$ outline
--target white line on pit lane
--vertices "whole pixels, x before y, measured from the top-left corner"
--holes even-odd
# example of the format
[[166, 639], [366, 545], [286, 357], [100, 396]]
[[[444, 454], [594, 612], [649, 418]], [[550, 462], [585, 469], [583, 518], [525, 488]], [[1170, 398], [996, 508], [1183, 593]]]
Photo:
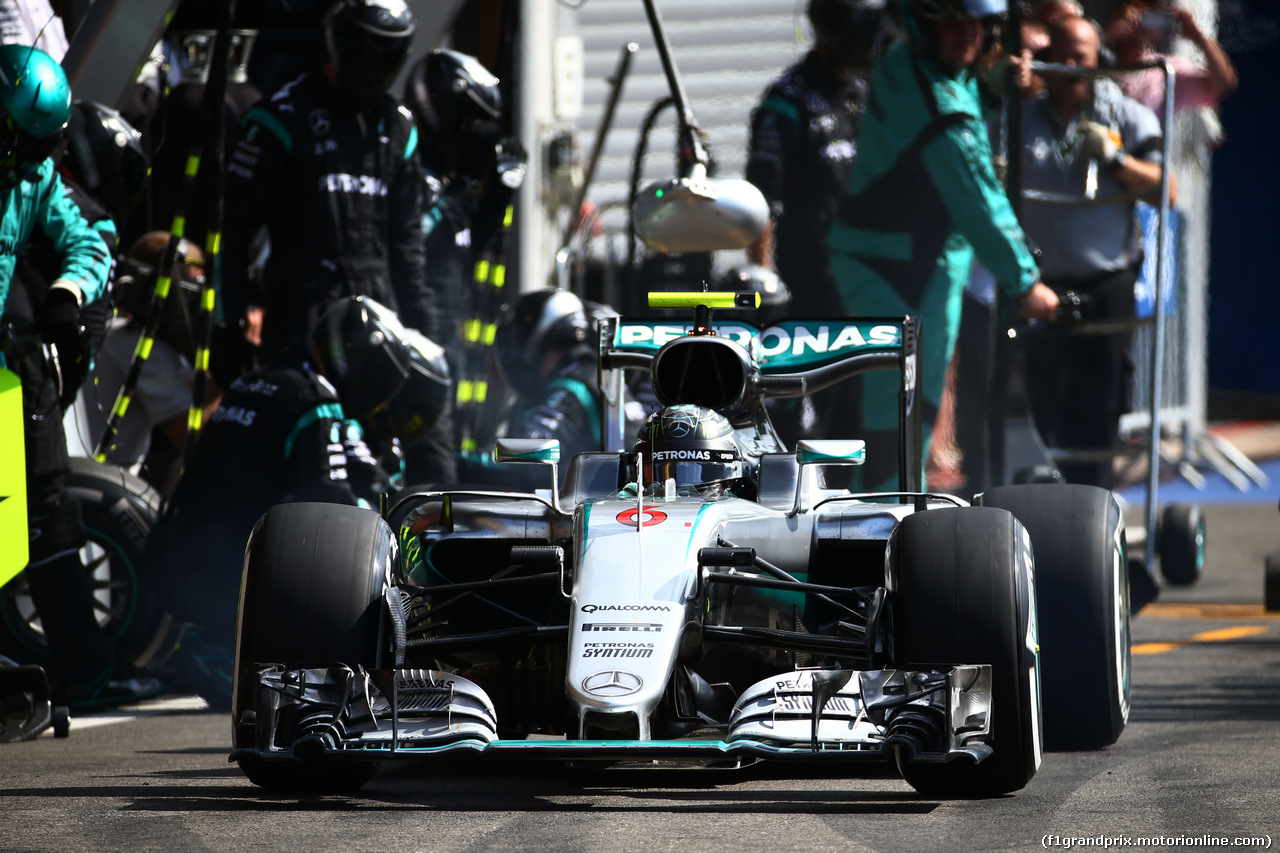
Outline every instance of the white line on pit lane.
[[[207, 703], [201, 697], [192, 695], [159, 698], [132, 705], [94, 713], [72, 713], [70, 731], [72, 735], [78, 730], [130, 721], [142, 718], [177, 713], [184, 713], [207, 710]], [[54, 731], [50, 728], [41, 733], [41, 737], [52, 737]]]

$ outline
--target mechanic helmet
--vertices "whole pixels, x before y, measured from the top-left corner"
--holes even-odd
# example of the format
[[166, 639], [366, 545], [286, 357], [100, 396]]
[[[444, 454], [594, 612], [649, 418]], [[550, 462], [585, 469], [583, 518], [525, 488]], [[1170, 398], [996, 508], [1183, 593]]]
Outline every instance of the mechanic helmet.
[[398, 438], [407, 445], [423, 435], [435, 423], [444, 407], [452, 385], [443, 349], [416, 331], [403, 326], [394, 312], [368, 297], [346, 297], [335, 302], [320, 318], [313, 341], [313, 351], [326, 378], [334, 385], [347, 413], [362, 422], [376, 437], [386, 440]]
[[362, 107], [371, 106], [389, 87], [407, 57], [416, 22], [405, 0], [339, 0], [330, 9], [324, 20], [325, 40], [330, 59], [336, 66], [338, 87]]
[[71, 90], [66, 76], [58, 62], [41, 49], [11, 43], [0, 47], [0, 171], [12, 171], [19, 167], [25, 172], [51, 155], [61, 141], [71, 114]]
[[815, 41], [819, 46], [823, 46], [849, 66], [860, 68], [869, 68], [888, 31], [887, 0], [808, 0], [807, 15], [813, 29]]
[[913, 14], [925, 19], [956, 20], [1007, 15], [1007, 0], [909, 0], [909, 7]]
[[999, 23], [1007, 16], [1007, 0], [908, 0], [907, 28], [913, 39], [922, 46], [927, 54], [936, 55], [938, 49], [937, 38], [931, 26], [921, 25], [924, 20], [953, 21], [976, 18], [982, 20], [986, 28], [984, 52], [997, 40]]
[[461, 157], [485, 147], [491, 153], [499, 135], [497, 121], [503, 112], [500, 82], [476, 57], [447, 49], [436, 49], [412, 67], [406, 84], [404, 100], [416, 118], [427, 159], [447, 173], [458, 168]]
[[498, 370], [504, 382], [513, 390], [531, 392], [540, 388], [544, 380], [542, 368], [548, 353], [557, 353], [557, 363], [562, 363], [574, 355], [590, 353], [591, 326], [582, 300], [570, 291], [549, 289], [527, 293], [502, 307], [497, 320], [494, 343]]
[[645, 454], [646, 483], [661, 484], [672, 478], [677, 486], [722, 487], [744, 477], [744, 467], [732, 426], [725, 416], [709, 408], [691, 404], [680, 404], [666, 407], [650, 415], [641, 433], [636, 449]]
[[67, 147], [60, 166], [71, 179], [104, 206], [118, 225], [123, 223], [142, 194], [148, 175], [148, 159], [143, 147], [141, 134], [115, 110], [96, 102], [76, 100], [67, 129]]

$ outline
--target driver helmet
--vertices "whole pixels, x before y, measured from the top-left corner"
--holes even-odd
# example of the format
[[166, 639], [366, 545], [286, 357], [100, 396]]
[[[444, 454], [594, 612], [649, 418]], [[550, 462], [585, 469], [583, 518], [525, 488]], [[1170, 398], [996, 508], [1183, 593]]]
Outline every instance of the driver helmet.
[[394, 312], [370, 298], [359, 296], [340, 299], [322, 314], [313, 338], [313, 352], [325, 377], [333, 384], [347, 414], [361, 421], [375, 437], [385, 441], [397, 438], [407, 445], [426, 434], [444, 409], [452, 385], [443, 349], [416, 331], [403, 326]]
[[28, 174], [41, 162], [50, 156], [61, 142], [71, 115], [71, 89], [64, 71], [56, 60], [40, 49], [17, 44], [0, 46], [0, 172], [17, 172], [23, 175]]
[[143, 147], [141, 134], [115, 110], [100, 103], [77, 100], [74, 104], [67, 131], [66, 151], [60, 166], [73, 181], [87, 192], [107, 210], [118, 225], [123, 223], [141, 196], [148, 177], [148, 158]]
[[672, 478], [676, 485], [697, 487], [722, 486], [743, 478], [744, 470], [741, 453], [735, 440], [733, 428], [726, 417], [713, 409], [691, 404], [679, 404], [665, 407], [650, 415], [640, 434], [636, 450], [642, 453], [647, 485], [653, 483], [661, 484]]
[[429, 164], [448, 175], [460, 169], [471, 178], [482, 178], [485, 164], [492, 159], [500, 133], [498, 123], [503, 107], [499, 80], [476, 57], [447, 49], [437, 49], [412, 66], [406, 83], [404, 99], [416, 119]]
[[570, 291], [549, 289], [529, 292], [501, 307], [495, 330], [494, 347], [499, 374], [509, 388], [525, 394], [536, 393], [544, 382], [543, 368], [549, 352], [557, 354], [556, 363], [561, 364], [576, 356], [589, 354], [592, 326], [582, 300]]
[[889, 0], [809, 0], [806, 12], [813, 29], [815, 42], [852, 67], [865, 69], [871, 66], [879, 49], [891, 30], [887, 8]]
[[331, 7], [324, 20], [325, 41], [330, 60], [336, 65], [338, 87], [363, 108], [369, 108], [389, 88], [407, 57], [415, 27], [415, 20], [405, 0], [340, 0]]

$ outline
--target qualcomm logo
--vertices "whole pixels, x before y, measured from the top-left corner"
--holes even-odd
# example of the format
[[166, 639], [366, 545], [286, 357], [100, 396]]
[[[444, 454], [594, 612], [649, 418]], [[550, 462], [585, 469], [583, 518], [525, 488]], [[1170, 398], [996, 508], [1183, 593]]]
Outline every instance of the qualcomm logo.
[[629, 672], [617, 671], [600, 671], [585, 678], [582, 683], [583, 689], [590, 694], [603, 697], [619, 697], [629, 695], [639, 691], [643, 684], [642, 678]]

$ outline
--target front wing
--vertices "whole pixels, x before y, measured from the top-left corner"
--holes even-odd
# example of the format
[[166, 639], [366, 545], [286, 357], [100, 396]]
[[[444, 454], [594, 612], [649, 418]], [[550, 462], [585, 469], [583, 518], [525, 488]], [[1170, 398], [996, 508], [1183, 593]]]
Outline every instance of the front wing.
[[234, 750], [231, 760], [253, 757], [264, 761], [447, 759], [597, 761], [723, 765], [763, 759], [783, 761], [883, 761], [944, 762], [959, 759], [981, 761], [992, 752], [986, 742], [991, 726], [991, 670], [987, 664], [916, 670], [803, 670], [779, 675], [756, 684], [740, 696], [726, 732], [713, 737], [672, 740], [581, 740], [556, 738], [500, 739], [493, 703], [479, 686], [460, 676], [432, 670], [372, 670], [338, 665], [295, 669], [273, 666], [258, 672], [258, 706], [252, 717], [254, 746]]

